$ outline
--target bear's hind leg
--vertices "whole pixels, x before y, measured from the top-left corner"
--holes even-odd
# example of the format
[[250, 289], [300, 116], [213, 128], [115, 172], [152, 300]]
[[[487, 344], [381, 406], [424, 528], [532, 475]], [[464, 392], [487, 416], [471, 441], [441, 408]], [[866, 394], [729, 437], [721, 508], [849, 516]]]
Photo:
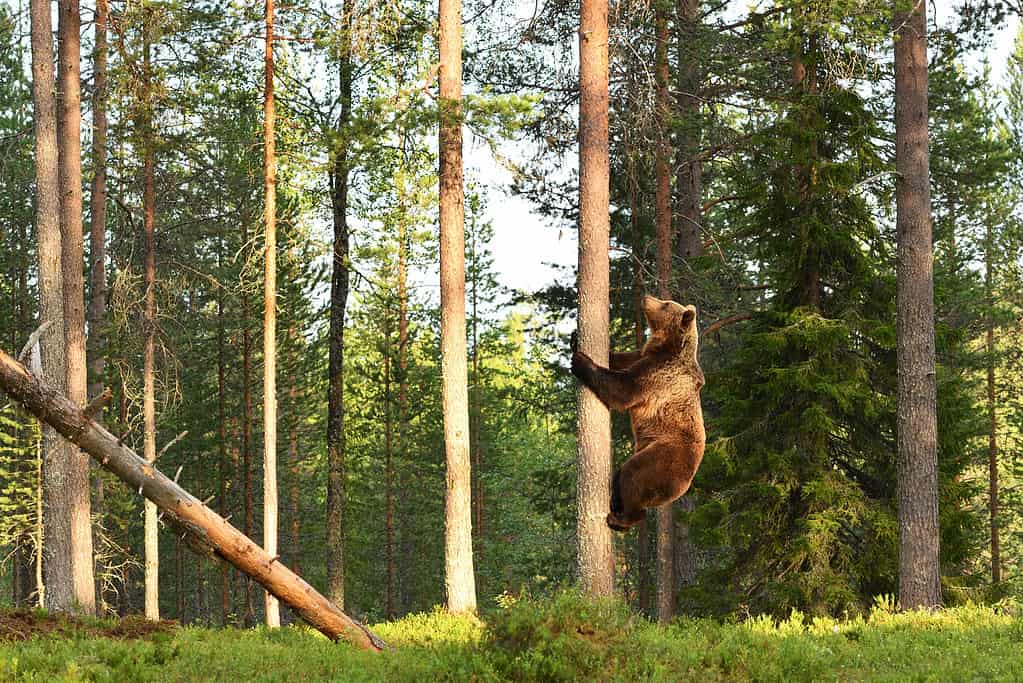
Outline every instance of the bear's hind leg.
[[615, 471], [612, 484], [610, 511], [606, 518], [607, 526], [616, 531], [626, 531], [644, 518], [645, 510], [631, 506], [626, 506], [625, 498], [628, 494], [623, 492], [623, 484], [628, 489], [629, 483], [623, 481], [623, 475], [627, 477], [623, 470], [625, 466]]
[[623, 465], [616, 473], [613, 484], [611, 513], [607, 517], [607, 525], [616, 530], [626, 530], [643, 519], [646, 509], [661, 506], [674, 500], [684, 493], [692, 479], [693, 467], [686, 457], [686, 453], [678, 444], [662, 441], [647, 444]]

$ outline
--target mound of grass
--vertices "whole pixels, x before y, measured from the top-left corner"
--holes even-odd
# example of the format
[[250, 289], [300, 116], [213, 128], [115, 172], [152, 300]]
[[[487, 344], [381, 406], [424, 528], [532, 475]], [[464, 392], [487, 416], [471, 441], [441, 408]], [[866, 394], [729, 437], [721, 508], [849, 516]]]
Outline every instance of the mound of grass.
[[135, 615], [120, 619], [99, 619], [87, 617], [71, 617], [61, 614], [51, 614], [43, 610], [18, 609], [7, 611], [0, 611], [0, 643], [26, 640], [40, 636], [68, 638], [97, 637], [120, 639], [147, 639], [161, 633], [168, 633], [178, 627], [175, 621], [150, 621], [141, 616]]
[[663, 628], [635, 615], [618, 602], [588, 600], [571, 591], [546, 600], [521, 600], [505, 606], [484, 622], [436, 610], [373, 627], [393, 648], [381, 655], [357, 651], [301, 626], [267, 630], [165, 628], [136, 638], [116, 636], [114, 623], [84, 620], [92, 626], [38, 629], [27, 639], [0, 641], [0, 680], [38, 681], [537, 681], [714, 681], [1023, 680], [1023, 623], [1014, 609], [966, 606], [930, 613], [900, 613], [878, 607], [869, 616], [849, 620], [809, 619], [796, 612], [782, 622], [761, 617], [737, 624], [685, 619]]

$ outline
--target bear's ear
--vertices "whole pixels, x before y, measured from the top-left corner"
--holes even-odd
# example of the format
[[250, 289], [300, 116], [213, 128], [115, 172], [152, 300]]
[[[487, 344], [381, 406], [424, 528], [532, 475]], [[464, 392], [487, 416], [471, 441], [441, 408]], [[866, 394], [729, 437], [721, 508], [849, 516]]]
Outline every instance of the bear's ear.
[[686, 309], [683, 314], [682, 319], [682, 324], [683, 328], [688, 328], [688, 326], [694, 322], [696, 315], [694, 310], [690, 309]]

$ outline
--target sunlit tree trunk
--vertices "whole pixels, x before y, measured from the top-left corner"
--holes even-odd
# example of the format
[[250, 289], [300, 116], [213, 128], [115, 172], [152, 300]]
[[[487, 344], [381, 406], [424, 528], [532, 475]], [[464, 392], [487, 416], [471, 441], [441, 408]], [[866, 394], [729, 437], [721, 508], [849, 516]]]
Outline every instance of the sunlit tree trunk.
[[[40, 300], [40, 320], [49, 324], [40, 339], [42, 370], [48, 384], [63, 388], [66, 384], [63, 294], [61, 263], [60, 202], [58, 175], [57, 120], [53, 58], [52, 24], [49, 1], [45, 0], [30, 0], [31, 34], [35, 175], [36, 182], [35, 215], [38, 244], [38, 285]], [[40, 597], [40, 605], [57, 608], [73, 604], [74, 595], [71, 577], [70, 512], [64, 496], [68, 475], [66, 471], [68, 452], [67, 445], [54, 429], [43, 425], [43, 520], [44, 590]]]
[[440, 108], [439, 142], [440, 158], [440, 249], [442, 388], [446, 458], [445, 557], [445, 580], [448, 610], [457, 613], [476, 611], [476, 596], [472, 549], [471, 514], [471, 474], [469, 442], [465, 314], [464, 219], [464, 202], [461, 117], [462, 113], [462, 36], [460, 0], [439, 0]]
[[[264, 339], [264, 395], [263, 399], [264, 435], [264, 489], [263, 522], [264, 548], [271, 557], [278, 556], [278, 508], [276, 444], [277, 440], [276, 356], [276, 211], [275, 207], [276, 177], [276, 158], [274, 134], [275, 117], [273, 77], [274, 1], [265, 0], [265, 24], [264, 159], [265, 202]], [[278, 601], [271, 593], [265, 592], [265, 621], [268, 628], [280, 627], [280, 615]]]
[[[81, 175], [80, 45], [80, 16], [78, 0], [58, 0], [58, 144], [61, 209], [61, 248], [66, 374], [67, 392], [70, 399], [79, 406], [88, 403], [83, 270], [83, 201]], [[50, 607], [59, 610], [72, 609], [95, 613], [95, 589], [92, 550], [92, 528], [89, 479], [89, 459], [76, 448], [68, 445], [66, 486], [63, 496], [70, 513], [71, 570], [73, 603], [60, 604], [51, 599]]]
[[[607, 365], [609, 357], [609, 177], [608, 110], [609, 105], [608, 6], [606, 0], [582, 0], [580, 10], [579, 201], [578, 348], [600, 365]], [[592, 391], [580, 385], [578, 402], [577, 511], [578, 574], [582, 590], [589, 595], [608, 596], [614, 591], [613, 550], [611, 532], [605, 521], [610, 508], [611, 448], [609, 410]]]
[[929, 177], [928, 124], [928, 72], [926, 46], [926, 4], [920, 2], [907, 12], [895, 12], [895, 89], [897, 248], [898, 479], [899, 545], [899, 601], [904, 609], [941, 605], [939, 549], [936, 398], [932, 234]]
[[[143, 47], [144, 55], [142, 91], [143, 166], [144, 274], [144, 358], [143, 383], [144, 457], [149, 463], [156, 463], [155, 363], [156, 306], [155, 299], [155, 217], [153, 103], [152, 91], [151, 50], [148, 28], [143, 28]], [[159, 559], [157, 506], [146, 498], [144, 506], [145, 586], [145, 616], [155, 621], [160, 618], [159, 603]]]

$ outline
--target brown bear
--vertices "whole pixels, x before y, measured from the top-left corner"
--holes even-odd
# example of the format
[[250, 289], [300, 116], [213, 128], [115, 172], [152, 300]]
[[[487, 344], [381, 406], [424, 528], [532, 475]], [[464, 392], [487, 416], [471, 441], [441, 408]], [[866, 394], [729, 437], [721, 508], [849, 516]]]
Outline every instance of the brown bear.
[[612, 485], [611, 510], [606, 519], [612, 529], [624, 531], [642, 520], [646, 509], [670, 503], [687, 491], [704, 453], [705, 435], [700, 396], [705, 377], [697, 361], [698, 336], [695, 307], [646, 296], [642, 307], [651, 332], [641, 351], [611, 354], [611, 369], [601, 367], [586, 355], [574, 349], [571, 371], [611, 409], [630, 412], [636, 452], [615, 474]]

